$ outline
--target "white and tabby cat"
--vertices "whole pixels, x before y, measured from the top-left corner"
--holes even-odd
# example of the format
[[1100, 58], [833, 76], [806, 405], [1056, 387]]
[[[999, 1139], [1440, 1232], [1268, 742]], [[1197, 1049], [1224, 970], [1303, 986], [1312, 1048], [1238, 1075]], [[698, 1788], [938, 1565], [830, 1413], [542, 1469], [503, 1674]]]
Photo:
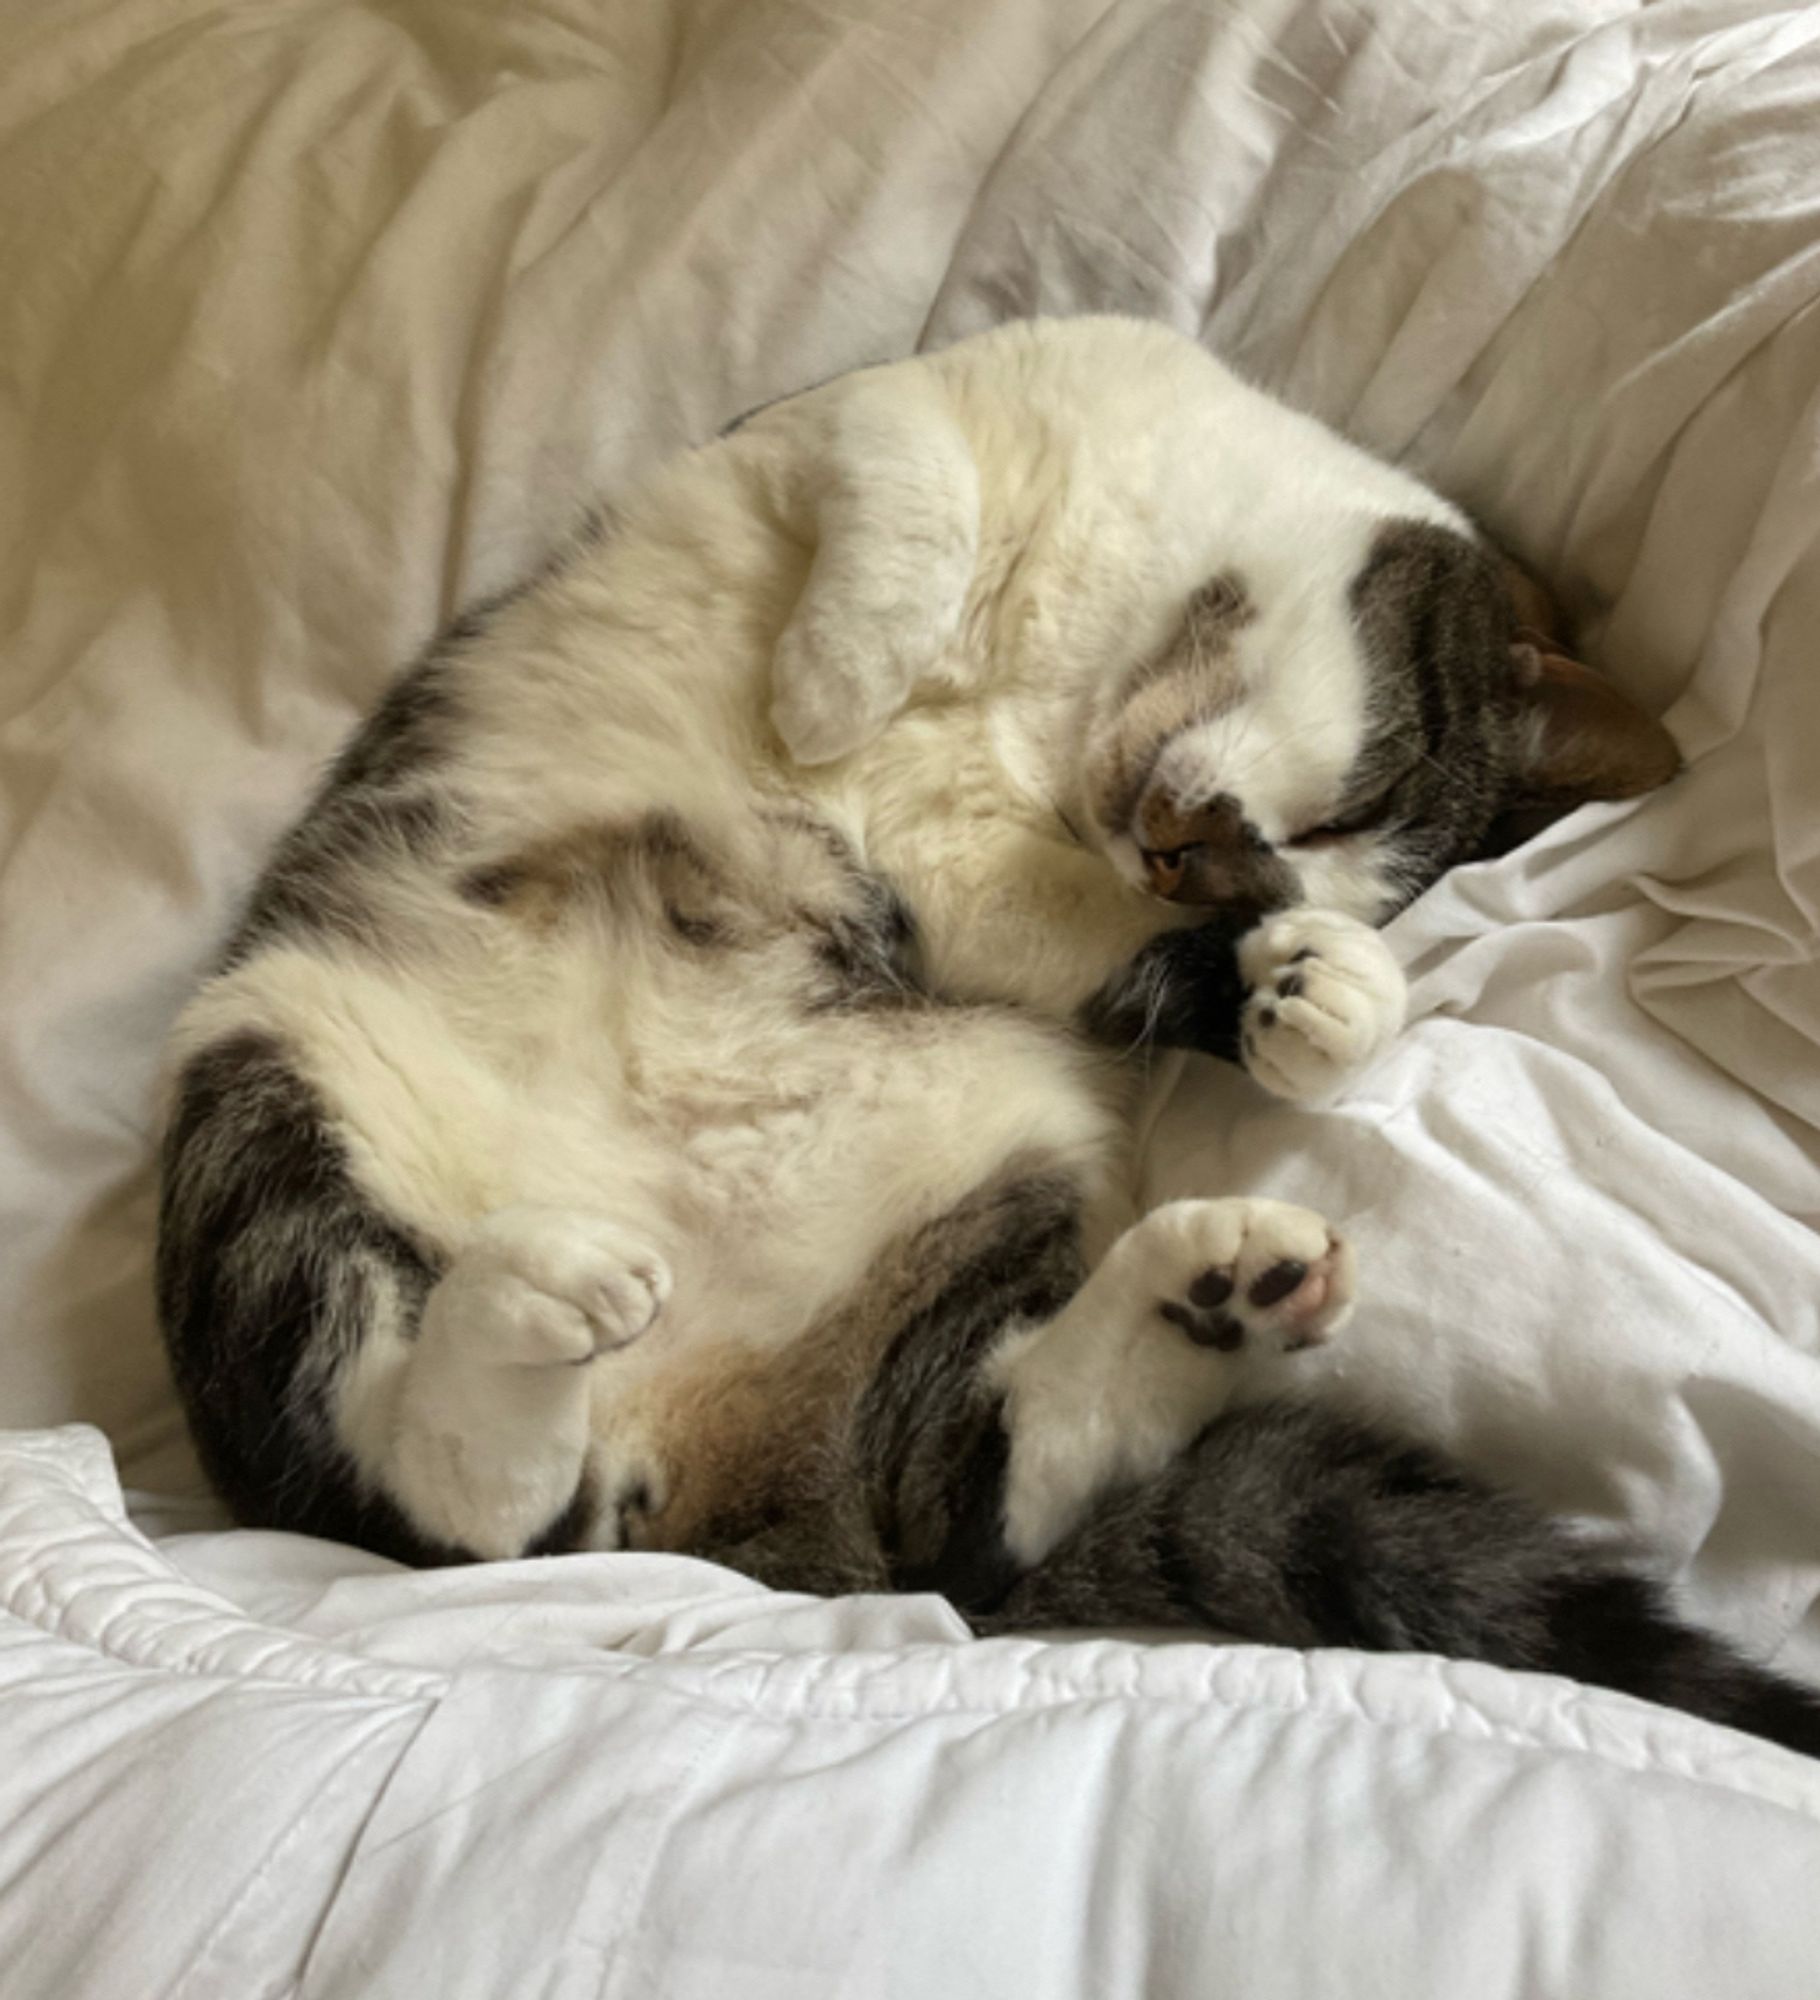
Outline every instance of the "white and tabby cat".
[[1212, 1050], [1295, 1099], [1333, 1090], [1400, 1025], [1401, 975], [1372, 927], [1519, 808], [1639, 791], [1675, 767], [1663, 734], [1517, 616], [1503, 568], [1445, 501], [1245, 387], [1178, 335], [1128, 321], [1023, 325], [780, 403], [657, 476], [528, 586], [463, 621], [391, 691], [264, 876], [221, 970], [182, 1016], [164, 1175], [159, 1298], [176, 1371], [209, 1471], [246, 1521], [335, 1535], [418, 1560], [627, 1545], [708, 1552], [784, 1585], [944, 1588], [983, 1625], [1182, 1621], [1286, 1642], [1425, 1647], [1581, 1673], [1820, 1747], [1815, 1705], [1695, 1632], [1526, 1510], [1422, 1452], [1292, 1404], [1224, 1411], [1239, 1367], [1336, 1332], [1352, 1301], [1350, 1253], [1319, 1217], [1269, 1201], [1180, 1202], [1135, 1222], [1125, 1213], [1127, 1052], [1155, 1041]]

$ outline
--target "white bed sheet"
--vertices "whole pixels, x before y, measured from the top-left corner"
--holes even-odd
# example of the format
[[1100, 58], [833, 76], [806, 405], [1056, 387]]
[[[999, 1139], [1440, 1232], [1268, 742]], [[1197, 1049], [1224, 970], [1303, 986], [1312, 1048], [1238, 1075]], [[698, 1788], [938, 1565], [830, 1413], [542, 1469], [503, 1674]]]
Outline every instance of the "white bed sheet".
[[[966, 1641], [939, 1600], [793, 1600], [679, 1559], [596, 1557], [413, 1576], [322, 1544], [245, 1533], [153, 1547], [126, 1525], [97, 1433], [0, 1440], [0, 1696], [13, 1725], [0, 1828], [0, 1938], [10, 1996], [343, 2000], [855, 2000], [855, 1996], [1277, 1996], [1291, 2000], [1794, 1999], [1812, 1992], [1820, 1768], [1622, 1698], [1468, 1665], [1240, 1647]], [[231, 1599], [263, 1599], [274, 1619], [251, 1622]]]
[[268, 843], [385, 675], [463, 601], [512, 577], [592, 496], [770, 394], [1020, 312], [1133, 309], [1194, 330], [1255, 377], [1435, 477], [1564, 584], [1602, 663], [1668, 714], [1692, 768], [1640, 807], [1583, 813], [1525, 852], [1457, 876], [1395, 926], [1418, 997], [1411, 1036], [1337, 1113], [1296, 1114], [1201, 1064], [1161, 1078], [1147, 1179], [1154, 1193], [1245, 1186], [1294, 1194], [1346, 1219], [1364, 1254], [1367, 1306], [1319, 1386], [1407, 1416], [1614, 1537], [1642, 1537], [1700, 1611], [1783, 1663], [1820, 1674], [1820, 977], [1820, 692], [1820, 17], [1732, 0], [1534, 4], [1000, 0], [333, 5], [320, 0], [101, 0], [0, 15], [0, 1377], [0, 1674], [0, 1954], [11, 1994], [1000, 1992], [1806, 1995], [1820, 1952], [1813, 1771], [1772, 1751], [1611, 1698], [1434, 1662], [1093, 1644], [968, 1648], [940, 1606], [779, 1601], [701, 1565], [593, 1559], [428, 1579], [292, 1539], [201, 1532], [147, 1544], [120, 1516], [99, 1426], [130, 1484], [165, 1497], [195, 1485], [150, 1319], [152, 1084], [159, 1041]]

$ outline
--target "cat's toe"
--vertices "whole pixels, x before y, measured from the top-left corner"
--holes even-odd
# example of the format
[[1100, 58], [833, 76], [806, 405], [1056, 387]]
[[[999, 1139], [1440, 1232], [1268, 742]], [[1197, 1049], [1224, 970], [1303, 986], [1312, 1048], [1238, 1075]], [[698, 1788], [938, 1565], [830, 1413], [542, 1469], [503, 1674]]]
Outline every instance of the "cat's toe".
[[626, 1345], [646, 1332], [659, 1316], [671, 1290], [671, 1276], [665, 1263], [647, 1248], [635, 1247], [628, 1252], [617, 1245], [598, 1252], [575, 1300], [593, 1332], [595, 1350]]
[[1225, 1305], [1232, 1295], [1235, 1281], [1229, 1269], [1215, 1268], [1204, 1272], [1190, 1283], [1188, 1296], [1191, 1303], [1199, 1307], [1216, 1308]]
[[1345, 1240], [1336, 1236], [1323, 1256], [1310, 1265], [1294, 1259], [1275, 1266], [1254, 1283], [1246, 1298], [1264, 1316], [1282, 1352], [1297, 1352], [1320, 1343], [1344, 1324], [1351, 1312], [1353, 1300], [1352, 1254]]

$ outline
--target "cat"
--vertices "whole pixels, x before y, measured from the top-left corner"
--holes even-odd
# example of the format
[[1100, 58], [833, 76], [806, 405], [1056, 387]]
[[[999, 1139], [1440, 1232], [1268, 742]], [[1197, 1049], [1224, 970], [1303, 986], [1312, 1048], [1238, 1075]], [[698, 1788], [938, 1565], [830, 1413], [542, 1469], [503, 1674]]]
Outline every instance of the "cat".
[[157, 1298], [175, 1374], [206, 1469], [243, 1522], [340, 1537], [416, 1563], [622, 1547], [692, 1551], [800, 1590], [941, 1589], [982, 1629], [1182, 1624], [1281, 1643], [1429, 1649], [1598, 1679], [1820, 1752], [1820, 1702], [1678, 1622], [1655, 1590], [1432, 1452], [1283, 1397], [1228, 1408], [1243, 1374], [1340, 1334], [1354, 1300], [1352, 1249], [1320, 1216], [1274, 1201], [1218, 1198], [1129, 1212], [1132, 1055], [1167, 1044], [1223, 1056], [1280, 1097], [1318, 1102], [1370, 1061], [1402, 1023], [1403, 979], [1376, 926], [1516, 812], [1644, 791], [1675, 769], [1671, 740], [1560, 645], [1541, 597], [1436, 493], [1240, 382], [1192, 342], [1153, 324], [1093, 319], [1008, 326], [929, 357], [867, 370], [771, 406], [651, 478], [522, 587], [464, 617], [385, 696], [258, 882], [220, 967], [179, 1018], [161, 1181]]

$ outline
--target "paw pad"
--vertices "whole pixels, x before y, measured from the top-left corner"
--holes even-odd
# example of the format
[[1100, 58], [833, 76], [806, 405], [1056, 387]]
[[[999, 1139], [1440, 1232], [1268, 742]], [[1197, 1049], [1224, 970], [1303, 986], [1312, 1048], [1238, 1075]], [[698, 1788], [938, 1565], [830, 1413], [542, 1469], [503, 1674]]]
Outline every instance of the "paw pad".
[[[1204, 1271], [1189, 1284], [1185, 1299], [1163, 1300], [1157, 1308], [1162, 1317], [1181, 1329], [1195, 1345], [1233, 1353], [1244, 1345], [1247, 1330], [1243, 1318], [1225, 1309], [1234, 1296], [1237, 1281], [1230, 1271], [1216, 1267]], [[1313, 1316], [1325, 1301], [1327, 1287], [1323, 1278], [1310, 1286], [1310, 1266], [1300, 1259], [1286, 1258], [1271, 1265], [1252, 1282], [1244, 1294], [1244, 1304], [1261, 1313], [1293, 1300], [1295, 1317]], [[1304, 1328], [1304, 1337], [1289, 1341], [1289, 1350], [1318, 1341], [1320, 1333]], [[1306, 1288], [1308, 1297], [1297, 1298]]]
[[1254, 1281], [1247, 1294], [1248, 1301], [1257, 1308], [1266, 1309], [1281, 1302], [1298, 1290], [1308, 1276], [1308, 1266], [1300, 1260], [1290, 1259], [1275, 1264]]
[[1232, 1279], [1221, 1272], [1207, 1272], [1191, 1286], [1189, 1301], [1165, 1300], [1158, 1305], [1161, 1316], [1181, 1329], [1195, 1345], [1225, 1352], [1237, 1351], [1243, 1344], [1246, 1330], [1238, 1319], [1214, 1307], [1193, 1303], [1196, 1292], [1224, 1286], [1224, 1296], [1229, 1297], [1233, 1289]]
[[1195, 1346], [1223, 1353], [1295, 1353], [1320, 1343], [1348, 1318], [1352, 1299], [1352, 1259], [1349, 1247], [1317, 1216], [1276, 1203], [1182, 1203], [1172, 1216], [1165, 1210], [1153, 1222], [1172, 1231], [1179, 1251], [1190, 1248], [1184, 1236], [1200, 1236], [1200, 1258], [1176, 1264], [1181, 1275], [1153, 1310]]

